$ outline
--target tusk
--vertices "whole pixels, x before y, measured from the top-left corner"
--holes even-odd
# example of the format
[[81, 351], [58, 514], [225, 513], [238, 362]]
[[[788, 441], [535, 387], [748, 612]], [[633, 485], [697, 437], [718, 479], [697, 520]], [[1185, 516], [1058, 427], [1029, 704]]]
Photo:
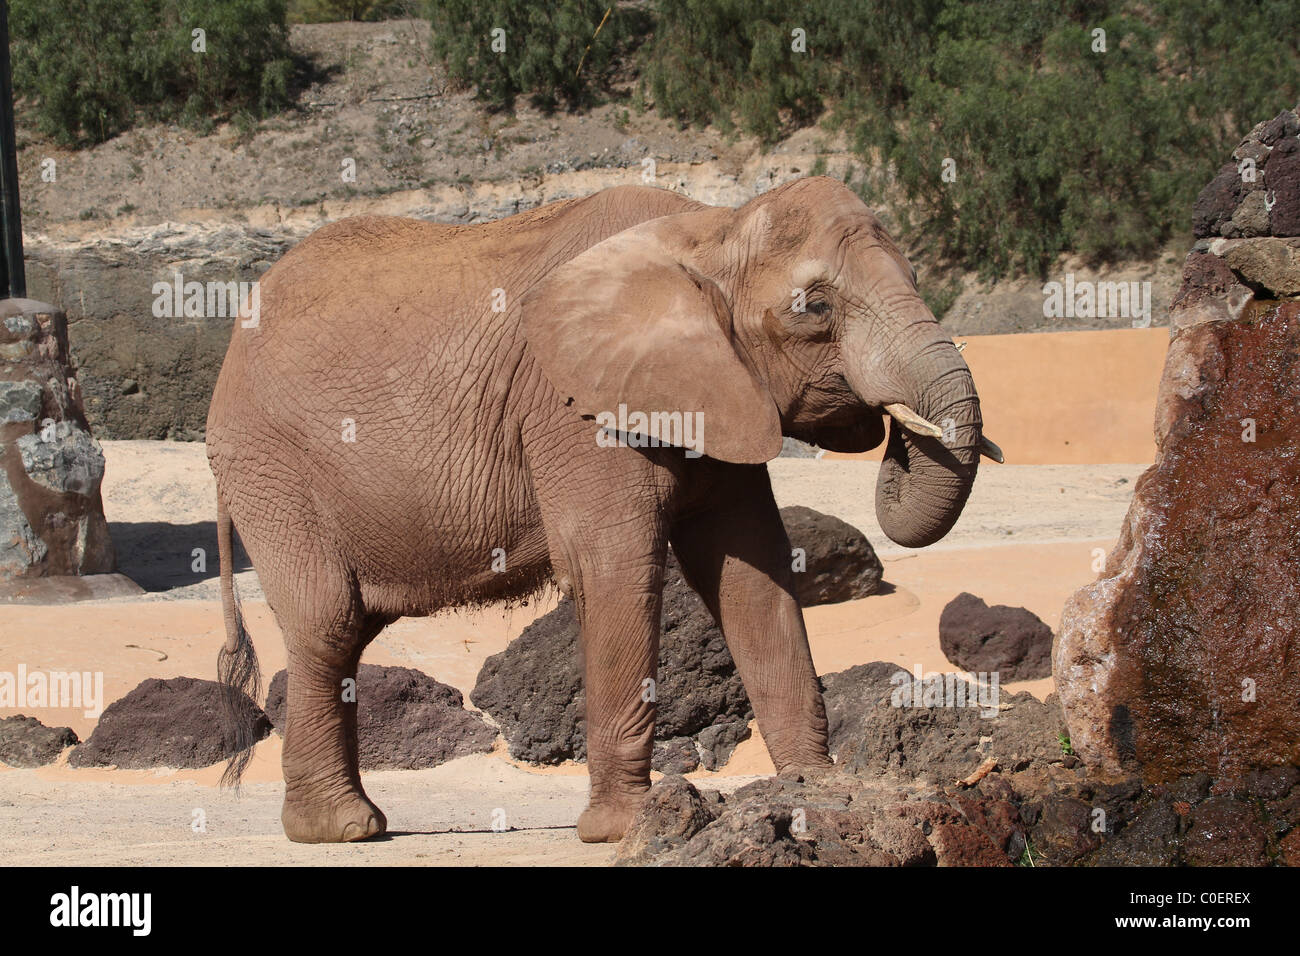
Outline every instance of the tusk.
[[981, 454], [1000, 464], [1004, 463], [1004, 456], [1002, 450], [993, 442], [984, 436], [980, 436], [979, 449]]
[[885, 411], [900, 423], [915, 433], [940, 439], [943, 435], [943, 431], [937, 426], [923, 418], [904, 403], [893, 403], [884, 406]]

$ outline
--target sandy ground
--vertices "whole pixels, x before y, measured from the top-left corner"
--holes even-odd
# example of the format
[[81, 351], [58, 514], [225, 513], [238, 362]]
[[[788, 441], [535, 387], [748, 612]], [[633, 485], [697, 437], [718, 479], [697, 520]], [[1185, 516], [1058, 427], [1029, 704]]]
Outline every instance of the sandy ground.
[[[573, 826], [587, 795], [585, 766], [540, 769], [517, 766], [501, 749], [425, 771], [366, 773], [366, 788], [388, 815], [392, 833], [383, 841], [344, 848], [291, 845], [280, 833], [279, 737], [260, 743], [240, 799], [214, 787], [220, 768], [191, 771], [74, 770], [62, 762], [39, 770], [0, 769], [0, 840], [7, 862], [51, 864], [235, 863], [362, 864], [602, 864], [613, 850], [579, 844]], [[1111, 547], [1142, 465], [1054, 465], [985, 467], [960, 522], [941, 544], [919, 552], [897, 548], [884, 538], [873, 516], [874, 461], [782, 459], [770, 465], [779, 504], [801, 504], [835, 514], [860, 527], [880, 550], [889, 591], [859, 601], [808, 609], [806, 618], [816, 666], [821, 674], [879, 659], [932, 670], [952, 670], [938, 648], [937, 623], [943, 605], [968, 589], [989, 602], [1027, 606], [1055, 629], [1067, 595], [1093, 578], [1096, 550]], [[105, 508], [123, 571], [147, 590], [142, 596], [53, 606], [0, 605], [0, 670], [103, 670], [105, 703], [120, 697], [147, 677], [214, 676], [215, 655], [224, 637], [217, 595], [213, 487], [202, 444], [106, 441]], [[414, 666], [469, 694], [483, 661], [554, 604], [554, 598], [510, 611], [494, 608], [397, 621], [367, 651], [367, 662]], [[239, 579], [265, 679], [284, 665], [284, 649], [277, 627], [245, 562]], [[773, 769], [757, 732], [720, 772], [693, 774], [706, 786], [731, 789]], [[35, 714], [49, 725], [70, 725], [85, 739], [96, 720], [77, 709], [49, 708]], [[1053, 683], [1047, 679], [1005, 686], [1047, 696]], [[492, 831], [493, 810], [503, 810], [509, 831]], [[205, 549], [206, 569], [195, 571], [195, 548]], [[205, 830], [194, 830], [196, 811], [203, 813]]]

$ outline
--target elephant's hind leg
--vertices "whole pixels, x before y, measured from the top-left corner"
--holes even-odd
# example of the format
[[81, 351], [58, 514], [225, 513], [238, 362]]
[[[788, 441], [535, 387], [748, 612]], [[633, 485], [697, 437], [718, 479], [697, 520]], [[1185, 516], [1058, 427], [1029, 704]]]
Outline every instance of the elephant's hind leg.
[[357, 841], [385, 833], [387, 818], [366, 796], [360, 779], [357, 734], [356, 674], [362, 650], [391, 619], [361, 614], [353, 597], [342, 606], [336, 604], [332, 613], [317, 613], [285, 630], [288, 647], [288, 674], [286, 731], [282, 760], [286, 790], [281, 820], [287, 837], [294, 842], [312, 843]]

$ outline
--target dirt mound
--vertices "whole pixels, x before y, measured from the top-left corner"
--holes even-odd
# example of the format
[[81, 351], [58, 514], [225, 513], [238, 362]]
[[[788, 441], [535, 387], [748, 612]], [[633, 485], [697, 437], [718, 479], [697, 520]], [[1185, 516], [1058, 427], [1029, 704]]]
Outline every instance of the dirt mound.
[[[221, 715], [222, 687], [218, 682], [179, 676], [168, 680], [148, 679], [105, 709], [91, 737], [72, 751], [69, 761], [73, 767], [114, 766], [128, 770], [158, 767], [203, 768], [230, 758], [236, 753], [232, 740], [225, 737]], [[256, 724], [255, 739], [267, 737], [272, 727], [264, 712], [246, 697], [241, 697], [242, 717]]]
[[[465, 710], [462, 693], [413, 668], [361, 664], [358, 669], [356, 696], [360, 768], [364, 770], [429, 768], [471, 753], [490, 752], [498, 733], [477, 715]], [[272, 678], [267, 699], [266, 712], [277, 730], [283, 734], [288, 672], [281, 670]]]

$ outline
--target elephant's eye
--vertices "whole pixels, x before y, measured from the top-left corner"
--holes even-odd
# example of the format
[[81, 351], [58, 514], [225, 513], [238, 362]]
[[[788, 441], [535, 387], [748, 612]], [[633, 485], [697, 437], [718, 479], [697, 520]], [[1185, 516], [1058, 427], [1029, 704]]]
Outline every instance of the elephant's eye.
[[806, 307], [806, 311], [816, 315], [825, 315], [831, 313], [832, 307], [829, 302], [822, 300], [815, 300], [807, 303]]

